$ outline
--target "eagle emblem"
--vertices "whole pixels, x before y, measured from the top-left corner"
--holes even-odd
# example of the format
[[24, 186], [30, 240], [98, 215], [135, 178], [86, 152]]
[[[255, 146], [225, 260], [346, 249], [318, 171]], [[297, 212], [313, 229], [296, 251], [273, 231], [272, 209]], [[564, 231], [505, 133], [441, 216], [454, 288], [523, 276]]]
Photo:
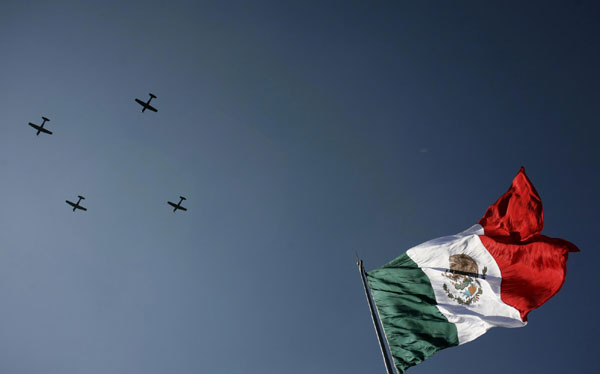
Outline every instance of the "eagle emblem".
[[469, 305], [477, 303], [484, 290], [478, 278], [485, 279], [488, 267], [484, 267], [480, 276], [479, 272], [479, 268], [476, 262], [469, 256], [465, 254], [458, 254], [449, 256], [449, 268], [442, 275], [449, 280], [449, 284], [444, 283], [443, 288], [449, 298], [461, 305]]

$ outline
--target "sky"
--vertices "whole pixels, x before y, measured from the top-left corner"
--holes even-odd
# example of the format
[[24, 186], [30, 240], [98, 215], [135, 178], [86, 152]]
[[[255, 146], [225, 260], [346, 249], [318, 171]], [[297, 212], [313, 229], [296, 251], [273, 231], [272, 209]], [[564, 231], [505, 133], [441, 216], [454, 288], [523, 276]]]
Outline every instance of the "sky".
[[[0, 7], [0, 373], [18, 374], [195, 373], [385, 373], [356, 264], [357, 251], [368, 270], [383, 265], [416, 244], [470, 228], [508, 187], [522, 165], [541, 196], [545, 212], [545, 235], [572, 240], [582, 251], [570, 256], [566, 283], [557, 295], [531, 314], [525, 329], [494, 329], [473, 342], [441, 351], [408, 373], [421, 374], [475, 370], [492, 373], [584, 373], [597, 366], [600, 329], [597, 321], [600, 254], [594, 239], [599, 222], [600, 156], [597, 115], [600, 56], [600, 6], [594, 1], [493, 2], [317, 1], [55, 1], [1, 1]], [[45, 126], [55, 134], [37, 136], [27, 122], [40, 123], [42, 115], [51, 119]], [[158, 112], [141, 112], [134, 98], [146, 100], [152, 91]], [[65, 200], [74, 200], [83, 194], [88, 212], [72, 212]], [[189, 211], [173, 213], [167, 203], [182, 195]]]

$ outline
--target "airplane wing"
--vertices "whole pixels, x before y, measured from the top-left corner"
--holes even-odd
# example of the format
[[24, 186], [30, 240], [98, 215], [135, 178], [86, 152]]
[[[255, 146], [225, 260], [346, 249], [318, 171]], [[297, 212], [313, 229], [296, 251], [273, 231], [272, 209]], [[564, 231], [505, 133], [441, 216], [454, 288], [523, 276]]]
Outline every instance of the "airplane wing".
[[168, 200], [168, 204], [174, 207], [174, 208], [178, 208], [178, 206], [176, 204], [169, 201]]
[[147, 107], [147, 104], [144, 102], [136, 98], [135, 101], [139, 104], [144, 107]]
[[88, 211], [87, 210], [86, 208], [81, 206], [77, 206], [76, 208], [84, 211]]
[[28, 124], [32, 127], [37, 130], [46, 131], [43, 128], [30, 122]]
[[52, 132], [42, 127], [38, 128], [39, 131], [46, 133], [51, 135], [52, 133]]
[[152, 106], [148, 104], [145, 104], [145, 107], [150, 110], [154, 112], [157, 112], [157, 109]]
[[76, 204], [70, 201], [66, 200], [65, 202], [70, 205], [74, 207], [76, 207]]
[[187, 211], [187, 208], [179, 206], [181, 207], [177, 208], [180, 209], [184, 211]]

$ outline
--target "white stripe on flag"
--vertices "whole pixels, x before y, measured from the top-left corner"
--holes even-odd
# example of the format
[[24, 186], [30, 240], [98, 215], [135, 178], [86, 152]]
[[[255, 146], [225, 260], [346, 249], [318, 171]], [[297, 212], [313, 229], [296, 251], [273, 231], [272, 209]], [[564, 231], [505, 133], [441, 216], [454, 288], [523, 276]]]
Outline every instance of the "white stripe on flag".
[[[483, 235], [483, 228], [477, 224], [461, 233], [432, 240], [419, 245], [408, 250], [407, 254], [423, 271], [429, 278], [435, 294], [438, 309], [450, 322], [456, 325], [460, 345], [477, 338], [493, 327], [522, 327], [527, 324], [521, 320], [519, 311], [513, 307], [506, 304], [501, 300], [500, 293], [502, 280], [500, 270], [494, 259], [482, 244], [479, 235]], [[451, 271], [450, 258], [454, 255], [465, 255], [477, 264], [479, 277], [453, 273]], [[485, 267], [485, 280], [481, 277]]]

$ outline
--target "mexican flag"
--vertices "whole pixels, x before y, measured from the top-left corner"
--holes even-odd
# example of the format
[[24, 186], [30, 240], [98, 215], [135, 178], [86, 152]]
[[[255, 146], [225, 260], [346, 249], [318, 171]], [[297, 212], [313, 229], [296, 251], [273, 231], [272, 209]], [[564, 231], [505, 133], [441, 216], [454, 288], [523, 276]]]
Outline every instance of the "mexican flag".
[[412, 248], [386, 265], [366, 273], [367, 282], [383, 332], [382, 340], [386, 341], [397, 373], [402, 373], [442, 349], [470, 342], [483, 334], [492, 327], [524, 327], [527, 323], [527, 316], [530, 311], [540, 306], [559, 291], [565, 279], [568, 253], [578, 251], [577, 247], [568, 241], [548, 237], [540, 234], [543, 228], [543, 213], [541, 199], [521, 167], [508, 191], [491, 206], [479, 222], [461, 233], [432, 240]]

